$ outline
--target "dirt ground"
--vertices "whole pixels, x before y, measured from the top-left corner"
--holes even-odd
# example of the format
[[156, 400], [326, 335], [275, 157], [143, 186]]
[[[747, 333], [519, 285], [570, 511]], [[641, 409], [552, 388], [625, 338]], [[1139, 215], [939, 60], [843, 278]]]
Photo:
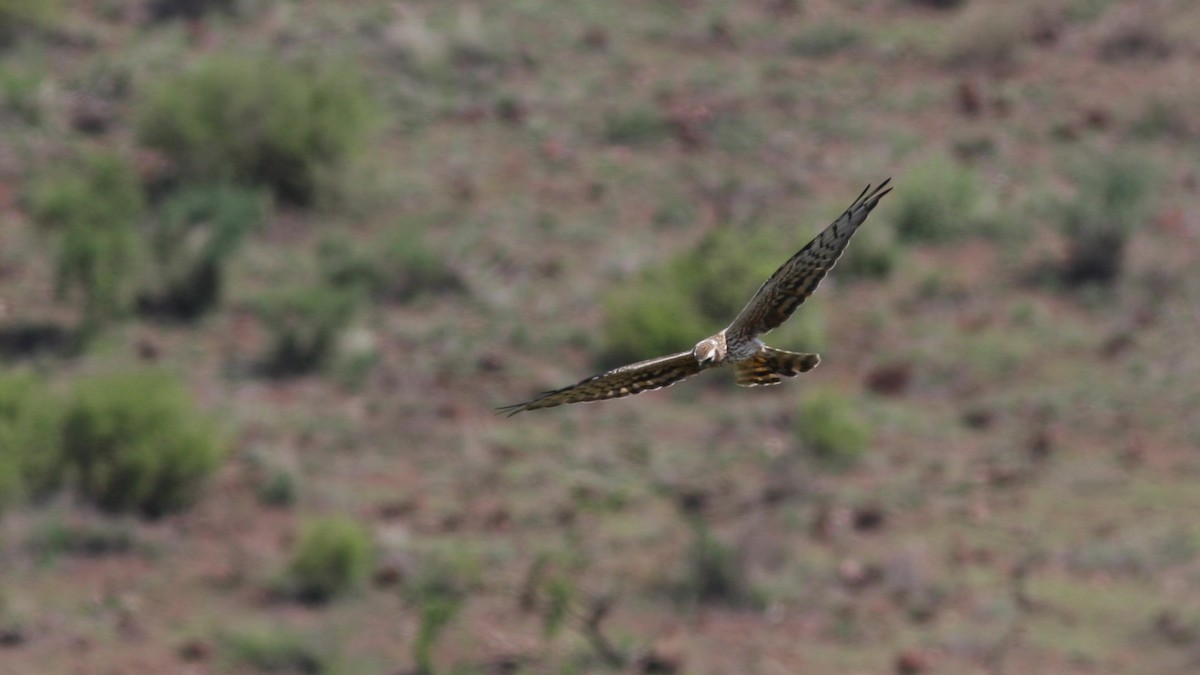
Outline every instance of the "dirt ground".
[[[190, 510], [153, 519], [97, 512], [68, 491], [46, 502], [10, 507], [0, 519], [0, 673], [416, 673], [424, 640], [434, 673], [1194, 673], [1200, 666], [1200, 349], [1200, 211], [1195, 207], [1200, 161], [1200, 5], [1188, 1], [678, 0], [332, 3], [303, 0], [181, 2], [64, 1], [50, 24], [21, 31], [0, 53], [0, 326], [74, 326], [81, 308], [54, 293], [55, 239], [31, 215], [27, 194], [38, 173], [79, 149], [109, 148], [148, 161], [135, 131], [139, 105], [155, 82], [214, 54], [276, 54], [287, 60], [348, 63], [380, 110], [369, 140], [316, 204], [279, 204], [233, 259], [221, 306], [194, 322], [134, 316], [108, 324], [82, 355], [4, 348], [0, 368], [32, 372], [60, 390], [86, 375], [154, 364], [176, 375], [228, 437], [231, 452]], [[863, 186], [891, 176], [895, 188], [851, 244], [888, 259], [886, 272], [835, 272], [769, 344], [823, 355], [819, 368], [775, 388], [738, 389], [727, 371], [623, 400], [498, 416], [493, 409], [581, 379], [610, 364], [615, 326], [636, 303], [677, 295], [688, 274], [669, 271], [719, 231], [759, 246], [751, 258], [714, 259], [713, 288], [749, 299], [762, 277], [829, 223]], [[365, 301], [339, 333], [339, 355], [317, 373], [269, 378], [254, 367], [272, 335], [255, 304], [263, 292], [320, 278], [320, 249], [333, 239], [371, 250], [396, 230], [413, 231], [454, 283]], [[1153, 180], [1111, 283], [1074, 285], [1060, 278], [1074, 248], [1062, 214], [1097, 158], [1134, 158]], [[325, 603], [302, 603], [277, 591], [306, 521], [343, 515], [367, 527], [373, 543], [369, 581]], [[903, 231], [909, 198], [934, 204], [920, 216], [956, 231], [924, 237]], [[810, 434], [823, 400], [839, 415], [830, 451]], [[702, 329], [681, 350], [719, 328], [682, 306], [654, 316]], [[431, 589], [452, 598], [447, 622], [431, 633]], [[155, 18], [187, 6], [199, 14]]]

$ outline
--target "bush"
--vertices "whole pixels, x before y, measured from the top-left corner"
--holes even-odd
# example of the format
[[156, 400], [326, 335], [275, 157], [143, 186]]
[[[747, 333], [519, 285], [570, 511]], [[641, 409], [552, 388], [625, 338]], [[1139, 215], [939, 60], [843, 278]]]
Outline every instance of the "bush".
[[333, 665], [330, 658], [324, 650], [316, 646], [311, 638], [280, 628], [252, 628], [231, 632], [225, 632], [218, 636], [218, 643], [225, 659], [235, 665], [243, 665], [264, 673], [297, 673], [307, 675], [317, 675], [330, 671]]
[[893, 217], [897, 235], [905, 242], [945, 242], [967, 234], [976, 218], [980, 197], [979, 182], [974, 170], [938, 156], [913, 169], [904, 180], [903, 190], [897, 190]]
[[714, 535], [707, 523], [700, 516], [688, 516], [694, 537], [687, 558], [687, 567], [678, 592], [678, 599], [688, 604], [723, 604], [733, 606], [743, 606], [755, 604], [757, 600], [756, 595], [750, 587], [744, 559], [737, 549], [726, 544]]
[[41, 73], [15, 69], [0, 65], [0, 114], [7, 120], [15, 120], [31, 126], [40, 123], [43, 117], [43, 107], [39, 97], [39, 91], [43, 85], [44, 79]]
[[1147, 218], [1150, 204], [1149, 193], [1154, 173], [1144, 162], [1120, 155], [1112, 155], [1087, 162], [1077, 173], [1077, 192], [1074, 200], [1060, 205], [1060, 228], [1069, 241], [1069, 252], [1062, 271], [1063, 280], [1071, 286], [1091, 282], [1110, 284], [1121, 274], [1127, 240], [1134, 229]]
[[6, 46], [12, 43], [19, 35], [28, 30], [46, 27], [55, 21], [61, 13], [60, 0], [0, 0], [0, 46]]
[[152, 224], [150, 235], [154, 273], [151, 283], [152, 289], [138, 298], [142, 311], [171, 315], [183, 319], [195, 318], [219, 303], [223, 282], [224, 266], [250, 231], [258, 227], [264, 219], [267, 207], [261, 194], [249, 189], [227, 185], [188, 186], [166, 198]]
[[249, 480], [254, 486], [259, 502], [265, 506], [286, 507], [294, 506], [298, 498], [300, 489], [300, 476], [297, 469], [273, 454], [257, 449], [253, 449], [245, 454]]
[[370, 534], [363, 526], [352, 520], [342, 517], [325, 517], [306, 524], [287, 572], [287, 584], [292, 595], [304, 602], [320, 603], [359, 587], [367, 580], [372, 567], [373, 547]]
[[1140, 116], [1130, 124], [1129, 132], [1132, 137], [1140, 140], [1183, 139], [1191, 137], [1190, 106], [1187, 102], [1180, 100], [1151, 99], [1146, 104]]
[[[691, 251], [678, 256], [664, 267], [652, 269], [640, 280], [615, 292], [606, 300], [606, 346], [601, 365], [614, 366], [684, 350], [731, 322], [761, 285], [790, 254], [778, 251], [777, 236], [748, 236], [735, 228], [721, 228], [710, 233]], [[793, 317], [789, 325], [811, 328], [802, 318]], [[816, 313], [809, 311], [805, 316], [815, 319]], [[820, 336], [806, 335], [810, 339]]]
[[109, 512], [135, 511], [151, 517], [183, 509], [194, 502], [205, 480], [218, 468], [226, 450], [212, 424], [198, 416], [184, 387], [163, 373], [151, 370], [93, 377], [79, 383], [65, 411], [62, 434], [62, 448], [67, 464], [76, 475], [82, 498]]
[[310, 372], [327, 362], [334, 350], [337, 339], [355, 311], [356, 295], [352, 290], [322, 286], [287, 289], [265, 298], [259, 304], [259, 315], [272, 335], [270, 348], [263, 365], [267, 373], [276, 376], [286, 376]]
[[412, 645], [412, 658], [416, 665], [415, 674], [428, 675], [436, 672], [433, 661], [433, 651], [442, 633], [461, 611], [472, 591], [478, 584], [480, 572], [478, 558], [469, 549], [455, 545], [447, 549], [435, 549], [427, 553], [410, 581], [406, 581], [405, 588], [406, 599], [415, 611], [419, 613], [420, 620]]
[[64, 467], [59, 440], [61, 405], [33, 375], [0, 373], [0, 449], [0, 508], [23, 500], [44, 497], [59, 487], [63, 481]]
[[839, 279], [887, 279], [899, 261], [900, 253], [895, 234], [886, 222], [866, 223], [854, 236], [842, 257], [837, 263], [832, 273]]
[[137, 173], [130, 164], [118, 155], [101, 153], [88, 156], [80, 163], [62, 167], [35, 183], [28, 200], [34, 219], [59, 231], [56, 279], [60, 295], [74, 289], [80, 293], [86, 327], [94, 327], [106, 320], [124, 313], [132, 306], [144, 244], [138, 234], [138, 226], [144, 210], [144, 198]]
[[657, 109], [646, 107], [636, 107], [628, 110], [611, 112], [605, 115], [603, 135], [605, 141], [612, 144], [633, 146], [646, 145], [664, 140], [670, 135], [671, 129], [667, 120]]
[[675, 287], [662, 275], [653, 275], [632, 287], [614, 292], [606, 299], [605, 347], [600, 359], [602, 367], [613, 367], [688, 349], [708, 334], [708, 324], [697, 315], [688, 296], [682, 289]]
[[[711, 232], [699, 242], [696, 248], [672, 261], [668, 269], [672, 277], [689, 295], [696, 311], [709, 322], [722, 326], [728, 323], [744, 306], [761, 285], [794, 251], [780, 250], [778, 236], [762, 232], [756, 235], [748, 235], [744, 230], [724, 226]], [[799, 250], [801, 242], [794, 247]]]
[[256, 485], [256, 491], [259, 502], [267, 506], [286, 507], [294, 505], [297, 499], [299, 489], [298, 484], [299, 480], [296, 473], [280, 468], [275, 468]]
[[795, 429], [796, 435], [803, 446], [820, 463], [835, 469], [850, 467], [858, 462], [867, 450], [871, 439], [870, 431], [862, 421], [852, 400], [834, 393], [817, 391], [811, 394], [803, 401]]
[[248, 58], [214, 56], [154, 89], [138, 110], [137, 133], [141, 143], [161, 151], [174, 161], [183, 178], [200, 182], [235, 182], [243, 185], [268, 187], [281, 199], [296, 204], [310, 204], [323, 177], [336, 170], [360, 148], [370, 125], [372, 105], [361, 82], [348, 72], [328, 68], [311, 74], [268, 57]]
[[815, 59], [828, 57], [858, 44], [862, 38], [862, 34], [854, 27], [837, 24], [824, 23], [811, 26], [805, 29], [791, 41], [790, 46], [791, 52], [798, 56]]
[[427, 294], [461, 292], [464, 287], [462, 280], [428, 244], [425, 238], [427, 224], [408, 222], [392, 230], [381, 240], [366, 248], [357, 247], [341, 238], [324, 241], [320, 250], [320, 261], [324, 277], [334, 286], [361, 290], [375, 299], [399, 302], [406, 302]]

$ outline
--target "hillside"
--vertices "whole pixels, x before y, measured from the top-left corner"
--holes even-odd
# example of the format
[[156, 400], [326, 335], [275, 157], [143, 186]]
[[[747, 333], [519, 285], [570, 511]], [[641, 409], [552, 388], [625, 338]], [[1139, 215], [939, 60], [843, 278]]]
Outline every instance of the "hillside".
[[[1184, 0], [854, 0], [526, 0], [503, 2], [252, 0], [0, 1], [0, 673], [1191, 673], [1200, 665], [1200, 352], [1194, 346], [1200, 322], [1200, 143], [1200, 6]], [[771, 272], [841, 212], [864, 186], [891, 177], [895, 188], [854, 238], [842, 263], [768, 344], [822, 355], [819, 368], [774, 388], [739, 389], [726, 370], [627, 399], [499, 416], [495, 409], [628, 361], [685, 349], [724, 326]]]

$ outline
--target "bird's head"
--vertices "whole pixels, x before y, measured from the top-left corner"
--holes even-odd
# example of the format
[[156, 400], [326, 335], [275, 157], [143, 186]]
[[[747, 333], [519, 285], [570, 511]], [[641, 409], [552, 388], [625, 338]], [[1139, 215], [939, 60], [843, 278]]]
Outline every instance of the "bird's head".
[[694, 356], [701, 365], [711, 363], [716, 364], [722, 362], [724, 355], [719, 339], [712, 337], [701, 341], [694, 347], [693, 352]]

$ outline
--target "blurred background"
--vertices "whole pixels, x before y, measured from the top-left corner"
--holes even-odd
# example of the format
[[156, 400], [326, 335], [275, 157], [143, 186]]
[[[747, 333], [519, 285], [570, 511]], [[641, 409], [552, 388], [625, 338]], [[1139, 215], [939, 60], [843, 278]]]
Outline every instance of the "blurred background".
[[[1200, 5], [1186, 0], [574, 0], [323, 2], [312, 0], [0, 0], [0, 673], [1186, 673], [1200, 669], [1200, 387], [1197, 171], [1200, 166]], [[724, 370], [635, 398], [500, 417], [492, 409], [633, 360], [684, 350], [725, 325], [773, 270], [839, 214], [865, 185], [892, 176], [895, 188], [855, 238], [831, 278], [769, 342], [783, 349], [822, 352], [822, 366], [777, 388], [738, 389]]]

